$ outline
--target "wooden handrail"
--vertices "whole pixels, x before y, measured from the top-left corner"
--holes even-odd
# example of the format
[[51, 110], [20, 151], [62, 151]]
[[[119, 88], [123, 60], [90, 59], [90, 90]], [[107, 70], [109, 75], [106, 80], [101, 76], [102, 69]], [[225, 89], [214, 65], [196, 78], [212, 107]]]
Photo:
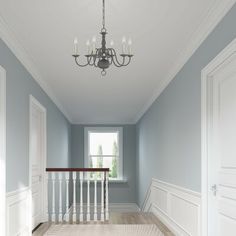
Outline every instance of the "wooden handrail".
[[46, 168], [46, 172], [109, 172], [109, 168]]

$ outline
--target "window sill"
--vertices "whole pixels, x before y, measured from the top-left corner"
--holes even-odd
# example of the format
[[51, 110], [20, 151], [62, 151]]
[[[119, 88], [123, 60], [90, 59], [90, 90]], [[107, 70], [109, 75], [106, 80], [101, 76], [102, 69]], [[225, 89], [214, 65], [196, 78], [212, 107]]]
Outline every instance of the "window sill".
[[126, 183], [129, 181], [126, 179], [109, 179], [109, 183]]

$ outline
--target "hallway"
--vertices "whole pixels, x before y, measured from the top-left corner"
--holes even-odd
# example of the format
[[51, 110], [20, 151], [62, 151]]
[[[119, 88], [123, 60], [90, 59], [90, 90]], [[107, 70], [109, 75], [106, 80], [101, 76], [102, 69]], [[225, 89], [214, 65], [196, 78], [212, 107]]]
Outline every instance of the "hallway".
[[[137, 212], [133, 213], [122, 213], [114, 212], [110, 214], [110, 218], [108, 224], [119, 224], [117, 225], [124, 224], [128, 224], [126, 225], [133, 224], [156, 224], [159, 229], [165, 236], [174, 236], [166, 226], [160, 221], [158, 219], [154, 214], [150, 213]], [[50, 225], [49, 223], [43, 223], [33, 234], [33, 236], [41, 236], [49, 229]]]

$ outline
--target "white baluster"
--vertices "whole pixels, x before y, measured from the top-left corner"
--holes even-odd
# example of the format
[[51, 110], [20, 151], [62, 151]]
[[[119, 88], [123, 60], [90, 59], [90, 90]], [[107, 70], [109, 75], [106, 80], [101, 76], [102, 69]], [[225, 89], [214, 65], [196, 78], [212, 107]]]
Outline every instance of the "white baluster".
[[49, 173], [47, 172], [45, 173], [46, 183], [46, 194], [45, 198], [46, 206], [44, 207], [46, 207], [45, 211], [47, 215], [47, 217], [46, 221], [49, 221], [49, 210], [48, 206], [49, 208], [48, 199], [49, 185]]
[[107, 172], [105, 173], [106, 177], [106, 197], [105, 201], [106, 205], [105, 207], [106, 211], [105, 209], [106, 213], [106, 220], [109, 220], [109, 211], [108, 206], [109, 208], [108, 195], [108, 184], [109, 176], [109, 172]]
[[87, 221], [90, 221], [90, 172], [87, 172]]
[[94, 186], [94, 221], [97, 221], [97, 178], [95, 173]]
[[101, 172], [101, 221], [104, 221], [104, 172]]
[[80, 222], [83, 222], [83, 172], [80, 172]]
[[72, 216], [73, 223], [76, 223], [76, 172], [73, 172], [73, 218]]
[[58, 218], [59, 222], [62, 222], [62, 173], [58, 173], [59, 185], [59, 214]]
[[53, 172], [51, 173], [52, 185], [52, 211], [51, 218], [52, 222], [55, 222], [56, 219], [55, 214], [55, 173]]
[[65, 172], [66, 186], [66, 211], [65, 218], [66, 222], [69, 222], [69, 180], [70, 176], [69, 172]]

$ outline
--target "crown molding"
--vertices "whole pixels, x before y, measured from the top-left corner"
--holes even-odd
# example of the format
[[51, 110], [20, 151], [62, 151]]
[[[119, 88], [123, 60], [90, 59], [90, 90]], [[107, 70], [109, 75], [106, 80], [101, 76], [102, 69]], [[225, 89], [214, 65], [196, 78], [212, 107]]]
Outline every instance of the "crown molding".
[[120, 122], [120, 121], [102, 122], [92, 122], [94, 121], [87, 122], [83, 121], [85, 122], [78, 120], [73, 120], [73, 123], [71, 124], [76, 125], [90, 126], [88, 125], [97, 126], [105, 126], [109, 125], [112, 126], [127, 125], [134, 125], [137, 124], [133, 121], [129, 121], [131, 122], [127, 121], [128, 122], [124, 121]]
[[157, 88], [150, 98], [137, 115], [134, 120], [134, 123], [137, 123], [151, 106], [153, 103], [160, 95], [168, 85], [175, 77], [182, 68], [199, 47], [207, 37], [213, 30], [223, 18], [232, 7], [235, 4], [236, 0], [218, 0], [203, 19], [196, 31], [191, 35], [189, 44], [187, 46], [184, 50], [179, 53], [179, 58], [170, 71], [166, 77], [158, 83], [158, 87]]
[[31, 75], [33, 78], [39, 85], [43, 90], [55, 104], [58, 108], [70, 122], [72, 121], [70, 117], [64, 108], [56, 97], [51, 89], [42, 77], [39, 72], [35, 66], [33, 62], [33, 59], [28, 55], [26, 51], [18, 41], [13, 32], [10, 28], [5, 21], [1, 15], [0, 18], [0, 38], [5, 42], [8, 47], [27, 70]]

